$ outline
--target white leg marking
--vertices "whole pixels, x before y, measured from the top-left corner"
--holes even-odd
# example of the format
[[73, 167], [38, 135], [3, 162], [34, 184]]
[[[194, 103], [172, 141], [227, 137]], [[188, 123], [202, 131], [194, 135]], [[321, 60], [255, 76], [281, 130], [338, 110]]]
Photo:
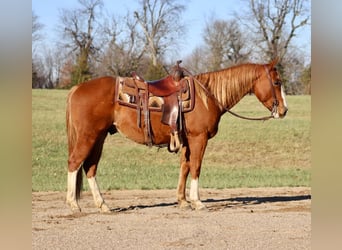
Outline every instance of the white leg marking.
[[101, 209], [102, 212], [106, 212], [110, 211], [109, 207], [105, 204], [104, 200], [102, 197], [95, 177], [91, 177], [89, 178], [88, 179], [88, 183], [90, 187], [91, 191], [93, 195], [94, 201], [96, 206]]
[[72, 210], [79, 210], [80, 212], [80, 209], [77, 203], [76, 198], [76, 186], [77, 176], [78, 170], [71, 172], [68, 171], [68, 181], [67, 188], [68, 186], [67, 195], [67, 202], [71, 207]]
[[202, 210], [206, 209], [205, 205], [200, 201], [199, 194], [199, 184], [198, 177], [197, 179], [193, 179], [191, 180], [190, 193], [190, 197], [191, 207], [196, 210]]
[[195, 201], [199, 200], [199, 192], [198, 177], [197, 179], [193, 179], [191, 180], [190, 193], [190, 199], [191, 201]]
[[68, 182], [67, 200], [70, 201], [76, 201], [76, 186], [77, 172], [78, 172], [77, 170], [73, 172], [68, 172]]
[[100, 193], [100, 191], [96, 181], [96, 178], [94, 177], [92, 177], [87, 179], [92, 193], [93, 195], [94, 201], [96, 205], [96, 206], [100, 208], [103, 202], [103, 199]]

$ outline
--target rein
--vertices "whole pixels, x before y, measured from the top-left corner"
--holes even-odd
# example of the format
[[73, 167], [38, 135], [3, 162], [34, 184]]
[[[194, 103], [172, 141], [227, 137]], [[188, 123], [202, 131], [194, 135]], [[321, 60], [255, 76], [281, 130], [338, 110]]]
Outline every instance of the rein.
[[[208, 97], [209, 96], [212, 97], [218, 106], [220, 106], [226, 111], [232, 115], [239, 118], [247, 120], [256, 120], [263, 121], [268, 120], [275, 117], [273, 115], [256, 118], [253, 118], [240, 115], [223, 106], [217, 98], [198, 80], [186, 69], [185, 68], [181, 68], [190, 75], [199, 85], [206, 93]], [[278, 105], [278, 101], [276, 97], [275, 91], [271, 80], [269, 72], [266, 66], [264, 66], [267, 73], [268, 78], [272, 88], [272, 92], [274, 99], [272, 111], [272, 113], [275, 111]]]

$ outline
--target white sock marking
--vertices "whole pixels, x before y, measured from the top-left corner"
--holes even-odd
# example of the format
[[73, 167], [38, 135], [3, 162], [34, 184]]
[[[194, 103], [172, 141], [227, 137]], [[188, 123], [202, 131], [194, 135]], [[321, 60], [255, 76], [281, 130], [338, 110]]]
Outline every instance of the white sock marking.
[[95, 204], [97, 207], [101, 208], [101, 206], [104, 202], [104, 201], [101, 195], [99, 188], [97, 184], [96, 179], [95, 177], [91, 177], [89, 178], [88, 179], [88, 183], [90, 187], [91, 191], [92, 192]]
[[76, 186], [77, 176], [78, 170], [71, 172], [68, 171], [68, 181], [67, 188], [68, 186], [67, 197], [67, 201], [70, 202], [76, 202]]
[[190, 199], [191, 201], [195, 201], [199, 200], [199, 192], [198, 177], [197, 179], [193, 179], [191, 180], [190, 193]]

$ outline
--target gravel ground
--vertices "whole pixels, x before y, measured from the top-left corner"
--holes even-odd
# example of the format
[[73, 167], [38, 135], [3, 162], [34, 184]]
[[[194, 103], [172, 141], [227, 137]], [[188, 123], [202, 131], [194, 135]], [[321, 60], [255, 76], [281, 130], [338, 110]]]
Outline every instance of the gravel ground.
[[38, 192], [32, 193], [32, 249], [39, 249], [174, 249], [307, 249], [311, 249], [311, 189], [304, 187], [294, 188], [256, 188], [226, 189], [221, 190], [213, 189], [200, 189], [201, 198], [207, 207], [207, 211], [180, 210], [175, 201], [175, 190], [140, 190], [108, 191], [103, 194], [108, 205], [112, 207], [112, 212], [108, 214], [100, 214], [94, 206], [91, 194], [87, 192], [83, 193], [80, 205], [82, 209], [82, 213], [72, 214], [70, 209], [65, 205], [65, 192]]

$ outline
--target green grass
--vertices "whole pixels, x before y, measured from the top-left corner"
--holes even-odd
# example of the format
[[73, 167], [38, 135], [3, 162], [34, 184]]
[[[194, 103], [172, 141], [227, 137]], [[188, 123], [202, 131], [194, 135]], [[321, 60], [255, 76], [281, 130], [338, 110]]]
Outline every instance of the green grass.
[[[210, 140], [203, 161], [200, 182], [200, 188], [217, 188], [287, 186], [310, 186], [311, 170], [311, 96], [287, 96], [289, 111], [287, 117], [281, 120], [272, 120], [263, 122], [242, 120], [227, 114], [222, 117], [218, 134]], [[102, 190], [119, 189], [173, 189], [177, 186], [179, 167], [179, 155], [168, 153], [166, 149], [150, 148], [135, 143], [117, 134], [107, 137], [97, 174], [97, 179]], [[67, 151], [65, 121], [66, 90], [32, 90], [32, 191], [66, 190], [67, 164]], [[233, 110], [243, 115], [254, 116], [264, 116], [270, 113], [252, 96], [246, 96]], [[86, 182], [84, 188], [88, 188]]]

